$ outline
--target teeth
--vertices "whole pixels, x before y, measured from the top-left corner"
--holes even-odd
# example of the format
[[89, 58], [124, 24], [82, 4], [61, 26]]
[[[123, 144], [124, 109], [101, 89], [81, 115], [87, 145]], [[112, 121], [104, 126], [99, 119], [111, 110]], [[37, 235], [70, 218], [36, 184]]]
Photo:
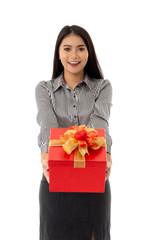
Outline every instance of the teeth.
[[78, 64], [80, 62], [70, 62], [68, 63], [74, 64]]

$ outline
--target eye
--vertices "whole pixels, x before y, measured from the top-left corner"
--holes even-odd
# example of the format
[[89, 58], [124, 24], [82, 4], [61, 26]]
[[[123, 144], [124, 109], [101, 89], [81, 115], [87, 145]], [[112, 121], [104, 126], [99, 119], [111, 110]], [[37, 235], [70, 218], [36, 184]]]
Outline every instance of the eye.
[[84, 51], [86, 49], [82, 47], [78, 49], [80, 50], [78, 51]]
[[70, 48], [64, 48], [65, 51], [70, 51]]

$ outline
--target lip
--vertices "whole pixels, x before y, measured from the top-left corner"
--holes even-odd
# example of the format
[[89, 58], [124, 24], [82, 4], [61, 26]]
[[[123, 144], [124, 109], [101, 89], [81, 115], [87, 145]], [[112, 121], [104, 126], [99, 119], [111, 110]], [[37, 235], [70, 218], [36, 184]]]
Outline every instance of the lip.
[[73, 62], [75, 61], [70, 61], [72, 62], [68, 62], [69, 65], [73, 67], [75, 67], [79, 65], [81, 63], [77, 61]]

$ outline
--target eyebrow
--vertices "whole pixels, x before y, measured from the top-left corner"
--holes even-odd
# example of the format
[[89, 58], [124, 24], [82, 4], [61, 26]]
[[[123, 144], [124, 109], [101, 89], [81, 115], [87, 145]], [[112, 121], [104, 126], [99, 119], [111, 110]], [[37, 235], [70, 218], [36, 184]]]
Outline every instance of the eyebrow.
[[[64, 47], [72, 47], [72, 45], [65, 44], [65, 45], [62, 46]], [[78, 47], [82, 47], [82, 46], [86, 47], [86, 45], [85, 44], [82, 44], [77, 46]]]

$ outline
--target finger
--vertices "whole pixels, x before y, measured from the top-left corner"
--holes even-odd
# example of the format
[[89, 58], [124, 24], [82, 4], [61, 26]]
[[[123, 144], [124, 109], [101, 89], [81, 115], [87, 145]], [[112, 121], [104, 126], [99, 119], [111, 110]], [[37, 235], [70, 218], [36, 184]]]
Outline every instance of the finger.
[[47, 168], [48, 164], [47, 160], [43, 160], [42, 162], [42, 166], [46, 168]]
[[48, 169], [49, 169], [48, 160], [44, 159], [41, 161], [42, 165], [43, 166]]
[[108, 179], [110, 175], [110, 172], [106, 172], [106, 179]]
[[49, 166], [47, 162], [47, 170], [49, 170]]
[[43, 164], [42, 167], [45, 171], [47, 169], [47, 165], [45, 164]]
[[106, 170], [106, 177], [109, 178], [111, 172], [111, 168], [107, 169]]
[[49, 171], [46, 171], [45, 176], [48, 183], [49, 183]]
[[110, 168], [112, 164], [110, 163], [112, 162], [107, 162], [107, 168]]
[[49, 176], [49, 170], [46, 170], [46, 175]]
[[106, 173], [105, 181], [106, 180], [109, 178], [109, 175]]
[[44, 159], [42, 160], [41, 161], [42, 164], [47, 164], [48, 162], [48, 160]]
[[49, 183], [49, 176], [45, 175], [45, 177], [48, 183]]
[[46, 168], [43, 172], [45, 177], [46, 177], [47, 182], [49, 183], [49, 170], [46, 170]]
[[48, 184], [49, 182], [49, 176], [46, 177]]

